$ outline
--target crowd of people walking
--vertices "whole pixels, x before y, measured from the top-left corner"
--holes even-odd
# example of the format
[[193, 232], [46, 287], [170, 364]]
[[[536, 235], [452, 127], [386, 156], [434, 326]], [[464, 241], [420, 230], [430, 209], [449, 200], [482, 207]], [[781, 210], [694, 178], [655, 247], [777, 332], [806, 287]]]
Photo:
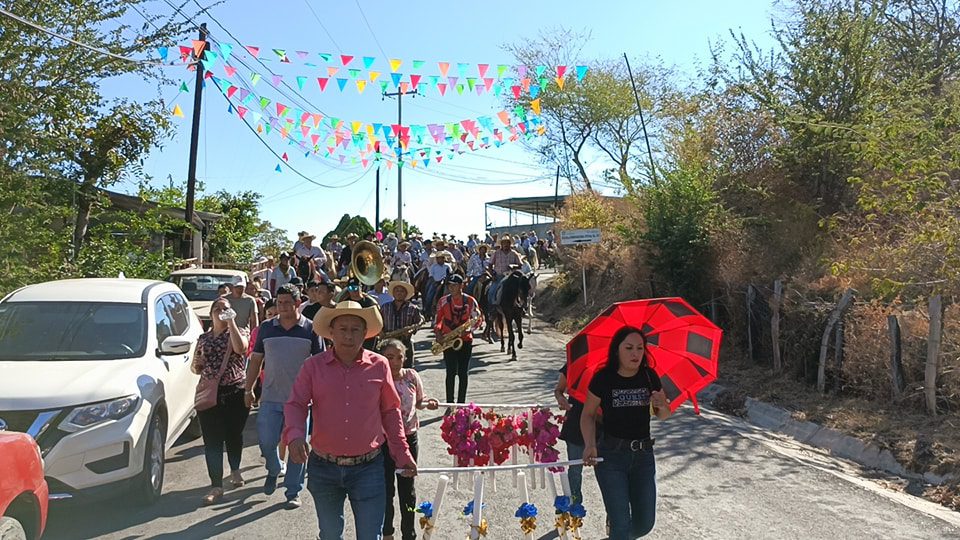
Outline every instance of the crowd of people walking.
[[[502, 278], [534, 271], [553, 257], [553, 238], [540, 239], [532, 232], [515, 238], [472, 235], [464, 242], [442, 236], [423, 240], [418, 234], [400, 242], [393, 234], [364, 241], [350, 234], [342, 242], [331, 234], [323, 248], [314, 245], [315, 236], [302, 232], [296, 245], [263, 273], [235, 283], [213, 302], [210, 329], [200, 338], [192, 367], [205, 385], [217, 384], [216, 404], [199, 412], [211, 490], [201, 499], [204, 505], [216, 504], [225, 498], [223, 456], [226, 452], [232, 488], [245, 485], [240, 469], [244, 427], [250, 410], [256, 408], [256, 434], [266, 473], [262, 491], [267, 497], [282, 486], [286, 509], [300, 508], [303, 487], [310, 492], [317, 515], [320, 539], [342, 539], [344, 500], [350, 499], [358, 539], [395, 538], [395, 497], [399, 496], [401, 538], [416, 538], [415, 520], [419, 409], [437, 409], [440, 401], [430, 397], [414, 367], [414, 335], [428, 324], [434, 335], [432, 353], [442, 354], [446, 367], [445, 402], [466, 402], [474, 336], [484, 325], [486, 312], [481, 304], [492, 304]], [[595, 460], [599, 447], [605, 458], [597, 470], [614, 539], [652, 526], [654, 493], [652, 456], [633, 456], [631, 442], [649, 440], [650, 406], [661, 418], [665, 409], [658, 378], [644, 363], [642, 335], [638, 330], [614, 338], [608, 369], [592, 383], [586, 404], [564, 398], [565, 378], [557, 384], [558, 404], [569, 413], [563, 432], [570, 459]], [[581, 499], [579, 469], [570, 473], [575, 499]], [[606, 413], [605, 428], [598, 439], [596, 425], [598, 407]], [[365, 277], [369, 255], [378, 274]], [[476, 300], [482, 282], [486, 303]]]

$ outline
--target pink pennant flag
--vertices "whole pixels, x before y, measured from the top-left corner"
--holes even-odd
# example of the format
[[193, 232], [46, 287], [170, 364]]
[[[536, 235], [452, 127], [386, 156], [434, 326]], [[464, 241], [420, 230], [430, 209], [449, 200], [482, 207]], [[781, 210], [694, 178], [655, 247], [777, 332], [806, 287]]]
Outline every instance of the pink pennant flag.
[[259, 56], [260, 51], [259, 47], [249, 46], [245, 46], [246, 50], [255, 58], [258, 58]]
[[233, 67], [225, 64], [224, 66], [224, 70], [227, 76], [230, 77], [234, 77], [236, 73], [237, 69]]
[[327, 67], [328, 77], [328, 78], [332, 78], [338, 72], [339, 68], [335, 67]]
[[449, 71], [450, 63], [448, 62], [439, 62], [438, 65], [442, 77], [447, 77], [448, 69]]
[[504, 125], [509, 126], [510, 124], [510, 118], [509, 114], [506, 110], [502, 110], [497, 113], [498, 118], [499, 118]]
[[409, 83], [405, 81], [400, 83], [400, 91], [403, 95], [404, 94], [408, 93], [409, 89]]
[[310, 136], [311, 140], [314, 145], [315, 147], [316, 145], [317, 147], [320, 136], [316, 134], [314, 134]]
[[530, 86], [531, 82], [529, 78], [524, 78], [521, 80], [521, 84], [522, 88], [525, 93], [529, 93]]
[[237, 109], [238, 114], [241, 119], [243, 119], [248, 111], [248, 109], [242, 106], [238, 106]]
[[511, 86], [511, 90], [513, 94], [515, 99], [520, 99], [521, 92], [522, 88], [518, 85]]
[[288, 109], [288, 107], [281, 103], [277, 102], [276, 105], [277, 116], [282, 116], [284, 112]]
[[486, 77], [486, 74], [489, 68], [489, 64], [478, 64], [477, 66], [480, 79]]
[[325, 87], [326, 88], [329, 81], [329, 79], [327, 78], [318, 78], [317, 80], [322, 93], [324, 90], [325, 92]]
[[318, 128], [323, 117], [323, 115], [318, 113], [314, 113], [311, 115], [314, 121], [314, 126]]
[[556, 71], [557, 77], [561, 79], [564, 78], [567, 68], [567, 66], [563, 65], [559, 65], [561, 66], [557, 66]]
[[342, 55], [340, 56], [343, 67], [344, 66], [346, 66], [353, 60], [354, 56], [348, 55]]
[[301, 131], [302, 135], [304, 138], [308, 137], [310, 130], [311, 129], [307, 126], [301, 126]]
[[484, 86], [489, 93], [492, 89], [495, 79], [493, 78], [484, 78], [483, 80]]
[[289, 161], [289, 160], [288, 156], [286, 152], [284, 152], [281, 157], [284, 161]]
[[445, 83], [438, 83], [437, 86], [441, 96], [444, 96], [447, 89], [447, 84]]

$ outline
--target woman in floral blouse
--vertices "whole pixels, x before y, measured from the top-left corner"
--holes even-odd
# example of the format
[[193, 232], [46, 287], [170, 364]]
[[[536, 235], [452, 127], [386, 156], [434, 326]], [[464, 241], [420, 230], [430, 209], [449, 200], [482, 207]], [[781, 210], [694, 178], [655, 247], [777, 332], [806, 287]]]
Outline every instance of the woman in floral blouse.
[[[418, 452], [418, 443], [417, 432], [419, 425], [417, 410], [425, 408], [436, 411], [439, 402], [435, 399], [425, 399], [421, 380], [418, 373], [413, 369], [403, 368], [405, 357], [405, 345], [397, 339], [388, 339], [381, 344], [380, 351], [389, 361], [394, 382], [401, 404], [401, 414], [410, 451], [416, 460]], [[414, 508], [417, 504], [413, 477], [407, 477], [396, 474], [396, 467], [388, 452], [384, 452], [386, 488], [386, 508], [383, 529], [383, 540], [393, 540], [394, 528], [394, 494], [398, 490], [401, 512], [401, 531], [403, 540], [416, 539]]]
[[233, 487], [241, 487], [244, 483], [239, 470], [243, 446], [242, 435], [249, 411], [244, 402], [245, 363], [244, 356], [247, 349], [247, 338], [245, 332], [239, 328], [233, 318], [221, 319], [220, 315], [230, 309], [230, 301], [222, 296], [214, 301], [211, 310], [211, 329], [199, 337], [192, 366], [193, 372], [206, 379], [216, 378], [225, 357], [228, 364], [219, 379], [217, 405], [209, 409], [198, 412], [205, 449], [206, 464], [212, 488], [202, 501], [204, 505], [214, 504], [223, 498], [223, 455], [225, 446], [231, 472], [229, 480]]

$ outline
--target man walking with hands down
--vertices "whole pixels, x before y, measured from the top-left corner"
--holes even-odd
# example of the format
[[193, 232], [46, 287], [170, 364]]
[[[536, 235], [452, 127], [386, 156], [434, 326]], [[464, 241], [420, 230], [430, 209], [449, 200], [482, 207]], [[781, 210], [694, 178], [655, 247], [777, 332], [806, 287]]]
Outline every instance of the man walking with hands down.
[[[245, 399], [248, 407], [253, 403], [253, 390], [262, 367], [264, 371], [263, 391], [257, 417], [257, 427], [260, 450], [266, 461], [267, 474], [263, 490], [265, 495], [271, 495], [276, 489], [281, 467], [278, 446], [284, 426], [289, 426], [291, 421], [303, 422], [302, 430], [306, 428], [306, 417], [293, 421], [285, 417], [284, 404], [288, 398], [295, 379], [306, 359], [322, 350], [320, 343], [312, 330], [310, 320], [296, 312], [296, 304], [299, 299], [299, 292], [290, 284], [282, 286], [277, 292], [276, 301], [278, 317], [266, 321], [259, 327], [253, 351], [247, 367]], [[304, 465], [293, 462], [288, 464], [284, 484], [288, 508], [296, 508], [300, 506], [299, 492], [303, 489], [304, 475]]]
[[[363, 348], [364, 340], [378, 335], [382, 328], [381, 314], [376, 307], [362, 308], [358, 302], [347, 300], [337, 304], [335, 308], [323, 307], [313, 321], [314, 332], [333, 342], [332, 348], [307, 360], [297, 377], [284, 411], [289, 421], [284, 433], [291, 457], [296, 463], [306, 463], [309, 473], [308, 488], [315, 502], [321, 540], [342, 540], [344, 521], [344, 499], [349, 497], [355, 521], [357, 540], [380, 539], [385, 513], [384, 441], [398, 468], [405, 469], [404, 476], [416, 475], [416, 464], [410, 452], [403, 425], [400, 399], [396, 390], [388, 361], [385, 357]], [[307, 446], [305, 428], [308, 411], [312, 411], [312, 420], [316, 427]]]

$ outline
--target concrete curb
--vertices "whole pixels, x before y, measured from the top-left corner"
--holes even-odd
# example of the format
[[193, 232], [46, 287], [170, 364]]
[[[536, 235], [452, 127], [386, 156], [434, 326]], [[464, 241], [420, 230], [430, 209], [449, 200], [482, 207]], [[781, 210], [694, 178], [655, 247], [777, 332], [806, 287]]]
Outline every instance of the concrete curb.
[[[747, 397], [745, 401], [746, 419], [751, 423], [763, 429], [789, 436], [799, 442], [824, 449], [835, 455], [852, 461], [866, 468], [875, 469], [909, 479], [920, 480], [933, 485], [941, 485], [954, 479], [950, 475], [942, 476], [928, 472], [922, 474], [908, 471], [906, 467], [897, 461], [890, 451], [835, 430], [810, 422], [794, 420], [788, 410]], [[706, 404], [711, 404], [726, 388], [718, 384], [712, 384], [698, 393], [698, 400]]]

